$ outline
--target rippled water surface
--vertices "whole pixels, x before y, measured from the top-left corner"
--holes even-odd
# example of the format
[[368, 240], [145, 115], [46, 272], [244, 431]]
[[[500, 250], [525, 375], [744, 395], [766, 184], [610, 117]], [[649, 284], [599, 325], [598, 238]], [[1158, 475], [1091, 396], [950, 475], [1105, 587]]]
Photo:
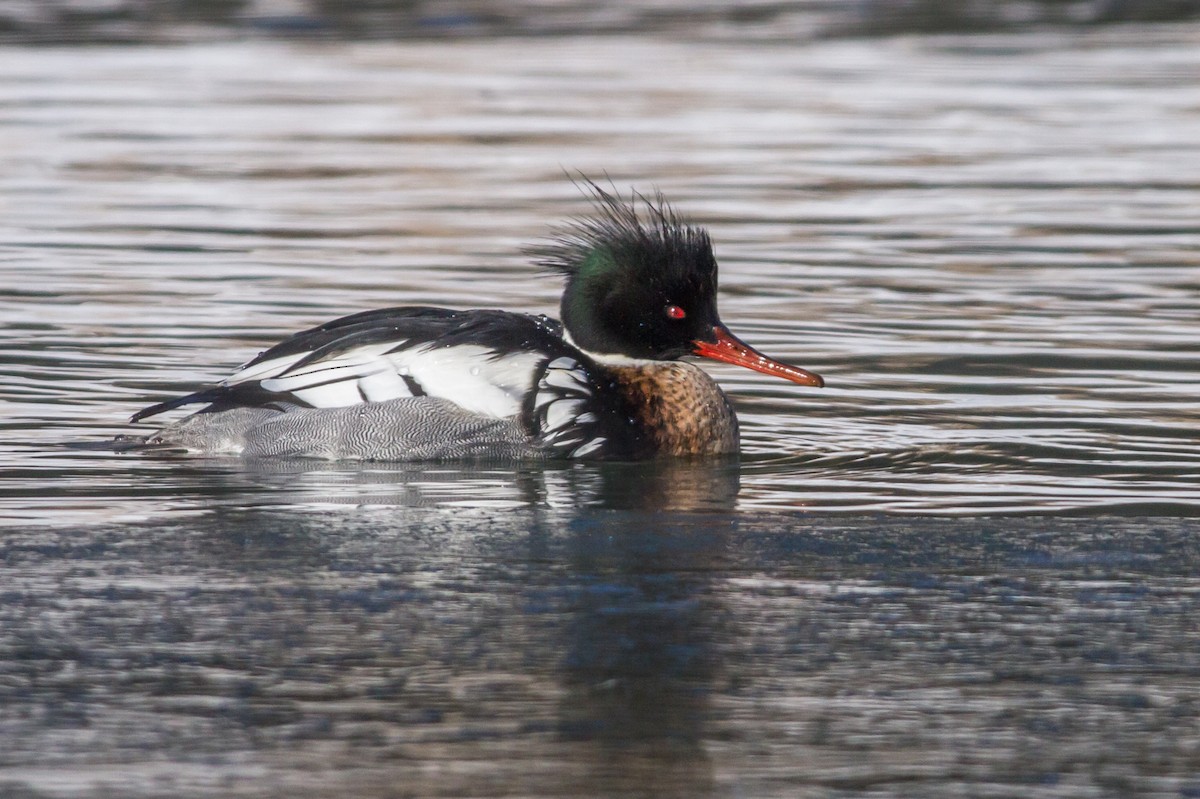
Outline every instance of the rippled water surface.
[[[532, 270], [518, 249], [584, 205], [563, 169], [610, 176], [617, 186], [659, 187], [684, 211], [711, 228], [722, 264], [723, 316], [734, 329], [769, 353], [823, 372], [830, 388], [816, 393], [735, 369], [713, 369], [740, 405], [746, 450], [739, 507], [951, 513], [1128, 509], [1191, 514], [1200, 506], [1199, 400], [1200, 278], [1200, 60], [1195, 27], [1078, 34], [842, 41], [795, 46], [616, 38], [338, 44], [236, 43], [156, 48], [4, 49], [2, 58], [4, 242], [3, 354], [7, 467], [70, 475], [87, 492], [43, 501], [15, 488], [16, 513], [38, 520], [125, 503], [147, 487], [202, 467], [80, 455], [60, 446], [116, 434], [132, 410], [227, 372], [287, 333], [359, 309], [416, 303], [555, 311], [559, 282]], [[364, 470], [305, 476], [300, 487], [355, 501]], [[465, 475], [450, 492], [463, 501], [524, 501], [507, 486]], [[445, 497], [448, 484], [421, 480], [421, 492]]]
[[[240, 40], [160, 46], [0, 47], [0, 596], [0, 794], [22, 796], [960, 796], [1200, 796], [1196, 517], [1200, 503], [1200, 24], [1175, 25], [808, 41], [710, 26], [703, 33], [374, 42]], [[740, 462], [470, 467], [268, 463], [122, 456], [75, 447], [131, 431], [124, 421], [142, 406], [219, 378], [286, 334], [353, 311], [409, 303], [554, 312], [560, 287], [519, 252], [586, 204], [564, 173], [575, 170], [667, 196], [716, 240], [725, 322], [765, 352], [824, 374], [822, 392], [715, 365], [743, 420]]]

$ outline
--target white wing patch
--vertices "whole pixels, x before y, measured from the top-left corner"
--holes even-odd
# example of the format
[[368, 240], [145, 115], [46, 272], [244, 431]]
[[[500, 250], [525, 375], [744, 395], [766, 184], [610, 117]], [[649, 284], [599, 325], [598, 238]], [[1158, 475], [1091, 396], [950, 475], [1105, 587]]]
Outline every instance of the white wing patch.
[[[497, 357], [490, 349], [476, 345], [461, 345], [450, 347], [408, 350], [389, 356], [404, 375], [405, 368], [426, 394], [449, 399], [469, 411], [498, 418], [510, 417], [519, 413], [524, 395], [533, 381], [533, 371], [545, 357], [536, 352], [518, 352]], [[398, 365], [395, 359], [402, 356], [406, 359]]]
[[584, 410], [592, 397], [592, 389], [586, 368], [573, 358], [562, 356], [550, 362], [538, 382], [534, 402], [534, 422], [540, 433], [543, 444], [570, 457], [583, 457], [599, 451], [607, 441], [606, 437], [597, 434], [593, 427], [598, 420], [594, 413]]
[[311, 353], [304, 352], [273, 359], [240, 369], [223, 382], [227, 385], [258, 381], [267, 391], [289, 393], [316, 408], [342, 407], [423, 395], [445, 398], [474, 413], [499, 418], [514, 416], [519, 412], [523, 395], [533, 381], [533, 371], [544, 357], [535, 352], [521, 352], [498, 356], [494, 351], [479, 345], [440, 347], [428, 345], [406, 348], [404, 341], [389, 341], [357, 347], [297, 368], [292, 367]]
[[[413, 396], [413, 392], [389, 364], [387, 351], [397, 346], [396, 342], [382, 342], [375, 345], [360, 346], [294, 369], [290, 362], [273, 375], [258, 377], [263, 388], [269, 391], [291, 394], [316, 408], [345, 407], [366, 402]], [[289, 359], [277, 359], [281, 362]]]

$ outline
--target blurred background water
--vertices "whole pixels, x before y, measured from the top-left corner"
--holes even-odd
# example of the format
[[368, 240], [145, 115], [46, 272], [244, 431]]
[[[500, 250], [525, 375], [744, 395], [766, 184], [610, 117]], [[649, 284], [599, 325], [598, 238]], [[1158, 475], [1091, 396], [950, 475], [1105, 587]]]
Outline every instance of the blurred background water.
[[[695, 4], [44, 1], [0, 3], [0, 795], [11, 796], [1200, 796], [1197, 512], [1200, 506], [1200, 9], [1195, 2], [912, 2]], [[825, 374], [823, 392], [716, 365], [744, 423], [739, 463], [489, 467], [308, 464], [135, 458], [73, 448], [124, 432], [135, 409], [218, 378], [288, 333], [353, 311], [412, 303], [554, 312], [560, 287], [519, 252], [586, 204], [564, 173], [575, 170], [667, 196], [716, 240], [725, 322], [763, 351]]]

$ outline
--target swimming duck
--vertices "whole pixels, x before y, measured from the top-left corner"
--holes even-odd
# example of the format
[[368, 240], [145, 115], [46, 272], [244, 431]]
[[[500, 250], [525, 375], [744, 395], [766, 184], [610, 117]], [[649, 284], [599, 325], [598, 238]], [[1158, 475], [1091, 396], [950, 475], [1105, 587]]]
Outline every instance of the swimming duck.
[[682, 220], [661, 196], [632, 195], [628, 202], [588, 181], [595, 214], [559, 229], [553, 240], [529, 250], [538, 265], [565, 276], [560, 322], [549, 317], [497, 310], [457, 310], [415, 306], [380, 309], [347, 316], [293, 335], [259, 355], [214, 386], [142, 409], [130, 419], [134, 423], [183, 406], [202, 403], [206, 407], [148, 436], [121, 437], [120, 448], [260, 457], [386, 460], [565, 458], [634, 460], [660, 456], [699, 456], [737, 453], [739, 446], [737, 417], [728, 398], [706, 371], [680, 358], [698, 356], [741, 366], [808, 386], [822, 387], [820, 375], [766, 357], [730, 333], [717, 314], [717, 265], [707, 231]]

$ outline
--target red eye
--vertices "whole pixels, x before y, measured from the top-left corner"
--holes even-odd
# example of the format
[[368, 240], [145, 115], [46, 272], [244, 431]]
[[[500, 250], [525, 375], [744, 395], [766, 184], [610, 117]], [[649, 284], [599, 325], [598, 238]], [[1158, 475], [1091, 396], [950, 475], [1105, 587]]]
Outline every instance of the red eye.
[[686, 316], [686, 312], [681, 307], [672, 304], [665, 307], [664, 311], [667, 317], [672, 320], [683, 320]]

